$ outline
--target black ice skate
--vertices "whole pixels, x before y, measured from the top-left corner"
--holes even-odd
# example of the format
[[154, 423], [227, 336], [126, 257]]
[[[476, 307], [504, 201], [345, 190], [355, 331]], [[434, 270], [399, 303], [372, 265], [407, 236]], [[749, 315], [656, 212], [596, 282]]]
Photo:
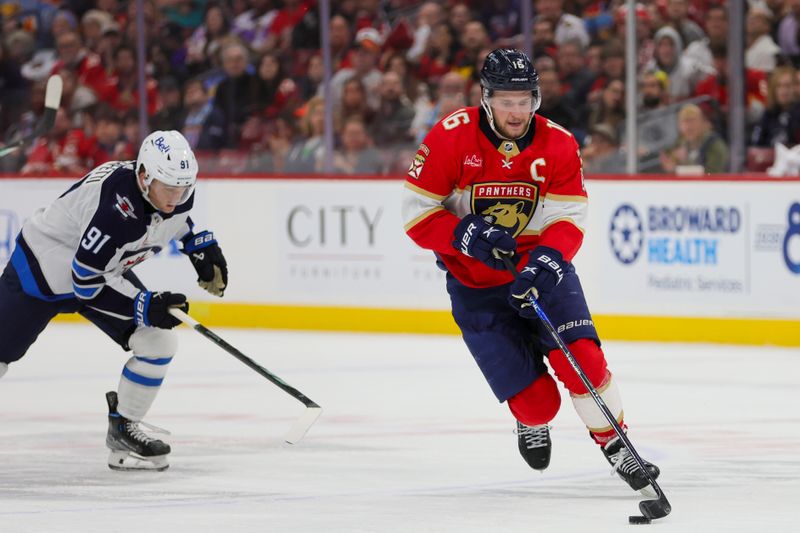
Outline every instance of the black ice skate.
[[[629, 452], [619, 437], [615, 437], [604, 446], [602, 450], [606, 458], [613, 467], [613, 470], [634, 490], [641, 491], [650, 496], [655, 496], [655, 493], [651, 487], [646, 475], [638, 465], [634, 458]], [[643, 459], [644, 464], [654, 479], [658, 478], [660, 471], [658, 467]]]
[[149, 436], [140, 429], [140, 424], [152, 427], [140, 422], [135, 422], [124, 417], [117, 412], [118, 401], [116, 392], [112, 391], [106, 394], [109, 411], [109, 422], [106, 445], [110, 450], [108, 464], [111, 469], [124, 471], [135, 470], [142, 470], [163, 471], [169, 467], [167, 457], [171, 450], [170, 446], [162, 441]]
[[543, 471], [547, 468], [550, 462], [552, 445], [548, 425], [527, 426], [518, 421], [516, 421], [517, 427], [515, 431], [518, 437], [518, 445], [520, 453], [528, 465], [535, 470]]

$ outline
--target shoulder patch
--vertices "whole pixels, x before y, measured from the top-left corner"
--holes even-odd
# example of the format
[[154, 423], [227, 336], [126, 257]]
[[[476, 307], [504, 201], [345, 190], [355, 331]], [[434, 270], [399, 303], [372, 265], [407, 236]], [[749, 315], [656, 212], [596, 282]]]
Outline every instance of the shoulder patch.
[[131, 218], [132, 219], [138, 219], [134, 212], [134, 208], [130, 200], [125, 196], [121, 196], [118, 194], [116, 194], [116, 203], [113, 208], [125, 219]]

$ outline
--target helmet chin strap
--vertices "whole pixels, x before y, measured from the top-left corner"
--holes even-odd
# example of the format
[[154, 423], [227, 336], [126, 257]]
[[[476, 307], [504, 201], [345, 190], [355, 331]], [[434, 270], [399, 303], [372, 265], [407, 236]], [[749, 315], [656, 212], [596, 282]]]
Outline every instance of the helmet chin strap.
[[137, 184], [139, 189], [142, 194], [143, 198], [154, 208], [158, 211], [158, 209], [149, 197], [149, 190], [150, 188], [147, 182], [147, 178], [145, 176], [144, 180], [140, 179], [137, 173]]

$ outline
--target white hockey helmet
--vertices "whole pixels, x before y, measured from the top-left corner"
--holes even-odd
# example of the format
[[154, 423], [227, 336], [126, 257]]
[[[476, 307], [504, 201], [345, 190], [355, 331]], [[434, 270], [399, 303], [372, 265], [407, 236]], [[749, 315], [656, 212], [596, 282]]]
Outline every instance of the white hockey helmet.
[[170, 131], [154, 131], [145, 138], [139, 151], [136, 166], [137, 177], [143, 166], [145, 171], [144, 186], [144, 194], [146, 198], [150, 186], [154, 179], [166, 185], [174, 187], [185, 187], [186, 190], [179, 203], [183, 203], [191, 196], [197, 180], [198, 166], [195, 156], [188, 142], [180, 132], [172, 130]]

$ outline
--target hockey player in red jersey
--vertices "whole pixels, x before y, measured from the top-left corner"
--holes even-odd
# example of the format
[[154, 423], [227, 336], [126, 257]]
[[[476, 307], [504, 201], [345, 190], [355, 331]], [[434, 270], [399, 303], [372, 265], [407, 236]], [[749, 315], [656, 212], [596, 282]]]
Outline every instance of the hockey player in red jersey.
[[[453, 315], [466, 344], [499, 401], [506, 402], [517, 421], [518, 447], [524, 459], [535, 470], [544, 470], [550, 463], [551, 442], [548, 424], [560, 408], [560, 394], [543, 358], [570, 393], [575, 409], [615, 470], [635, 491], [650, 485], [645, 475], [611, 427], [564, 356], [541, 325], [527, 298], [535, 296], [621, 426], [625, 428], [622, 405], [617, 385], [608, 367], [572, 261], [583, 240], [587, 203], [578, 144], [568, 130], [534, 113], [540, 104], [538, 77], [528, 57], [520, 51], [499, 49], [488, 54], [480, 75], [482, 90], [481, 106], [460, 109], [443, 118], [423, 140], [410, 166], [404, 189], [403, 212], [406, 232], [419, 246], [434, 251], [439, 265], [447, 272], [447, 289], [451, 299]], [[496, 252], [512, 253], [519, 275], [516, 282]], [[660, 473], [656, 466], [646, 463], [654, 478]]]

